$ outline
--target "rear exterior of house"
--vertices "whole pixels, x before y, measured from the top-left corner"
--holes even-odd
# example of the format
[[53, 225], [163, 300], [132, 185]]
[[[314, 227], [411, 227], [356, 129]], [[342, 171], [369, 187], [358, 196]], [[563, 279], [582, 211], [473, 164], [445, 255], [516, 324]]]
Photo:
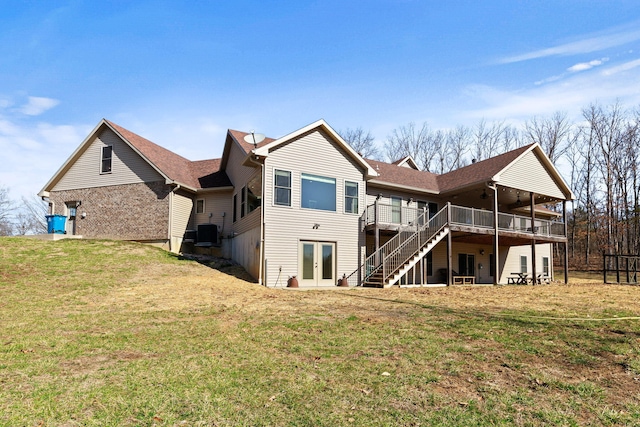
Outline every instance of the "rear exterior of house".
[[[158, 244], [175, 252], [201, 250], [234, 259], [262, 284], [273, 287], [284, 286], [293, 275], [305, 287], [335, 286], [343, 276], [350, 285], [386, 286], [467, 283], [510, 283], [517, 273], [545, 279], [553, 278], [552, 244], [566, 242], [566, 231], [555, 213], [541, 207], [572, 199], [572, 193], [537, 145], [531, 145], [441, 176], [417, 170], [411, 157], [392, 164], [363, 159], [325, 122], [321, 120], [275, 140], [270, 138], [256, 145], [245, 142], [246, 132], [228, 131], [222, 158], [192, 162], [104, 119], [39, 193], [50, 201], [51, 213], [67, 216], [67, 233], [90, 238], [128, 239]], [[210, 230], [215, 228], [215, 237], [206, 242], [193, 239], [193, 230]]]

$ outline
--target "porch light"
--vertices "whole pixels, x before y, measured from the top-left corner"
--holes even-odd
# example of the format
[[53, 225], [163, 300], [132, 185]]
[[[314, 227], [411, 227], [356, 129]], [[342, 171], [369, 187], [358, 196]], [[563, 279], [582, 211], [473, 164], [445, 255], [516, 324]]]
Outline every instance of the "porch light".
[[480, 198], [484, 200], [488, 198], [489, 197], [487, 193], [486, 194], [486, 189], [484, 189], [482, 194], [481, 194]]

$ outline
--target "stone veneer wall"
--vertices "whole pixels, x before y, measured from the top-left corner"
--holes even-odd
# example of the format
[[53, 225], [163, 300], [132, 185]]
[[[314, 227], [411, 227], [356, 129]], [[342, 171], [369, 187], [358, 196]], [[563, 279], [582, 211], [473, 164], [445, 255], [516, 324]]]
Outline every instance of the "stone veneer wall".
[[[88, 238], [100, 238], [130, 240], [160, 240], [168, 238], [170, 187], [163, 182], [152, 182], [124, 185], [100, 187], [50, 192], [49, 200], [55, 203], [55, 214], [66, 215], [65, 202], [72, 201], [81, 201], [81, 206], [77, 209], [76, 226], [76, 234]], [[81, 217], [82, 212], [86, 212], [86, 218]]]

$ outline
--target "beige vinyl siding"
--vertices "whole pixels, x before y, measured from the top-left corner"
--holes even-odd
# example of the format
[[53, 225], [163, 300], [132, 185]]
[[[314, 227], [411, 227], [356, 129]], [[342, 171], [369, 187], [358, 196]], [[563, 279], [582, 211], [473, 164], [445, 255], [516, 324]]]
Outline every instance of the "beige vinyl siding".
[[[529, 274], [531, 274], [532, 264], [531, 249], [531, 245], [521, 245], [523, 246], [505, 247], [500, 247], [501, 259], [504, 264], [499, 283], [507, 283], [509, 276], [516, 272], [520, 272], [520, 256], [527, 256], [527, 270]], [[543, 264], [542, 257], [549, 257], [549, 265], [550, 273], [553, 272], [552, 244], [548, 243], [536, 245], [536, 274], [543, 274]]]
[[223, 236], [228, 236], [231, 232], [232, 221], [231, 208], [231, 203], [232, 191], [219, 192], [199, 194], [196, 198], [205, 200], [205, 211], [201, 214], [195, 214], [195, 208], [192, 222], [189, 228], [196, 229], [199, 224], [203, 224], [212, 223], [218, 225], [218, 231]]
[[[260, 209], [257, 209], [243, 217], [240, 216], [241, 196], [241, 190], [256, 173], [261, 173], [261, 168], [255, 167], [247, 167], [242, 165], [246, 155], [237, 143], [233, 142], [230, 149], [226, 172], [234, 186], [234, 194], [237, 194], [236, 218], [236, 222], [232, 224], [232, 229], [234, 233], [240, 234], [253, 229], [260, 225]], [[230, 221], [233, 222], [232, 207], [229, 208], [230, 217]], [[230, 202], [232, 205], [232, 198]]]
[[256, 279], [258, 279], [260, 270], [260, 228], [258, 227], [233, 237], [232, 252], [232, 259], [242, 265], [249, 274]]
[[[265, 167], [265, 193], [263, 199], [263, 206], [265, 218], [265, 258], [268, 265], [267, 274], [268, 286], [273, 286], [280, 273], [280, 283], [286, 283], [288, 276], [299, 275], [298, 267], [298, 245], [301, 240], [328, 242], [336, 242], [336, 279], [355, 270], [358, 265], [359, 231], [359, 218], [365, 206], [365, 184], [363, 180], [363, 171], [344, 150], [322, 131], [315, 130], [278, 147], [267, 156]], [[336, 179], [336, 212], [301, 208], [301, 173], [317, 175]], [[273, 182], [275, 169], [291, 171], [291, 207], [274, 205]], [[358, 214], [344, 213], [344, 180], [358, 183]]]
[[561, 189], [541, 162], [533, 151], [530, 151], [517, 161], [501, 174], [499, 185], [518, 189], [535, 193], [564, 199], [564, 195]]
[[191, 196], [178, 193], [173, 193], [171, 203], [171, 251], [178, 251], [181, 246], [185, 231], [188, 227], [191, 217], [193, 206], [193, 200]]
[[[391, 204], [391, 196], [400, 197], [403, 199], [402, 207], [406, 207], [409, 199], [413, 198], [414, 202], [421, 201], [437, 203], [440, 210], [447, 202], [442, 202], [441, 199], [437, 198], [430, 194], [422, 194], [386, 188], [380, 188], [369, 185], [367, 189], [366, 200], [366, 206], [374, 204], [378, 194], [383, 194], [379, 202], [383, 204]], [[414, 203], [409, 206], [414, 207], [418, 206]]]
[[[88, 188], [159, 181], [165, 179], [134, 151], [129, 145], [124, 142], [110, 129], [104, 129], [87, 147], [53, 187], [52, 191], [58, 191], [82, 188]], [[112, 161], [112, 173], [100, 174], [102, 147], [109, 145], [113, 146]]]

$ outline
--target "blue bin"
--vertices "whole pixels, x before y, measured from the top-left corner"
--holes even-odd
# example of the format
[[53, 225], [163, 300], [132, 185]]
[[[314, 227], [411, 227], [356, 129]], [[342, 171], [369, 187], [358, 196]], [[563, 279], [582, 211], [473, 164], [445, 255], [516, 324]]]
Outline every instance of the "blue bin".
[[62, 215], [46, 215], [47, 223], [47, 232], [50, 234], [66, 234], [65, 230], [66, 216]]

